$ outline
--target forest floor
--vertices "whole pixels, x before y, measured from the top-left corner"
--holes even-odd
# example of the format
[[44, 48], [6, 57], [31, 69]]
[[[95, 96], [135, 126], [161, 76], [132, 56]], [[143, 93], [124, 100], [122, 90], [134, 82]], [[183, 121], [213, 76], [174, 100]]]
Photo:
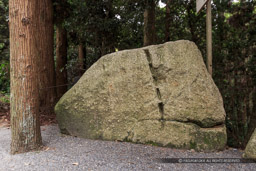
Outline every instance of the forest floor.
[[[0, 128], [7, 127], [11, 126], [10, 125], [10, 106], [9, 102], [2, 102], [4, 101], [0, 99]], [[41, 126], [49, 125], [51, 124], [55, 124], [57, 123], [56, 120], [55, 114], [49, 113], [51, 114], [42, 112], [40, 114], [40, 120]], [[0, 96], [1, 98], [1, 94]]]
[[156, 159], [163, 158], [241, 158], [243, 151], [236, 149], [230, 148], [220, 152], [210, 153], [202, 153], [191, 150], [180, 150], [168, 148], [157, 147], [148, 145], [136, 144], [124, 142], [116, 142], [84, 139], [60, 134], [58, 127], [55, 123], [50, 125], [42, 126], [41, 128], [44, 146], [41, 151], [36, 151], [23, 154], [10, 155], [10, 149], [11, 133], [9, 128], [7, 127], [0, 128], [0, 170], [7, 171], [11, 170], [28, 171], [56, 171], [63, 170], [67, 171], [84, 170], [156, 170], [201, 171], [229, 170], [236, 171], [253, 171], [256, 167], [256, 163], [189, 163], [161, 163]]
[[1, 93], [3, 92], [0, 92], [0, 128], [3, 127], [9, 127], [10, 125], [10, 110], [9, 97], [6, 96]]

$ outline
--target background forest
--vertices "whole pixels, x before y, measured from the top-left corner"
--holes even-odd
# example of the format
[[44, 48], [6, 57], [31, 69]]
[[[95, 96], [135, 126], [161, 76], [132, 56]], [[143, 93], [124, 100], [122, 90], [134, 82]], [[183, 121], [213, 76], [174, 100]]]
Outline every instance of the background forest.
[[[206, 28], [205, 26], [206, 14], [204, 9], [198, 15], [196, 12], [196, 0], [162, 0], [161, 3], [166, 5], [160, 8], [158, 0], [65, 0], [54, 0], [55, 48], [56, 83], [58, 98], [69, 88], [73, 85], [86, 70], [103, 55], [117, 51], [128, 49], [137, 48], [151, 44], [158, 44], [170, 41], [185, 39], [195, 42], [201, 51], [205, 60], [206, 54]], [[226, 121], [228, 137], [228, 146], [244, 148], [256, 125], [256, 5], [256, 1], [252, 0], [242, 0], [238, 3], [231, 0], [213, 0], [212, 5], [213, 39], [213, 78], [219, 89], [223, 97], [225, 110], [227, 114]], [[8, 0], [0, 0], [0, 88], [1, 94], [6, 96], [10, 93], [9, 58]], [[148, 26], [151, 31], [146, 42], [144, 33]], [[62, 56], [63, 60], [59, 61], [57, 56]], [[63, 72], [68, 75], [63, 77]]]

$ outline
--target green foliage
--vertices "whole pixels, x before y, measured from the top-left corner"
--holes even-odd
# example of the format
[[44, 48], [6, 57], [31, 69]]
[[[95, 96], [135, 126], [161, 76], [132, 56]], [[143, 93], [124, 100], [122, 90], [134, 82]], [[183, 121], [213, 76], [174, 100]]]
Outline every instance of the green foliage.
[[1, 92], [0, 90], [0, 105], [1, 103], [5, 104], [9, 104], [10, 102], [10, 98], [9, 94], [5, 93], [7, 92]]
[[8, 22], [8, 0], [0, 0], [0, 61], [4, 60], [8, 60], [9, 58], [9, 39]]
[[214, 40], [214, 71], [214, 79], [220, 90], [223, 96], [225, 109], [227, 114], [226, 124], [227, 126], [228, 140], [229, 146], [240, 147], [245, 147], [246, 144], [256, 124], [254, 120], [255, 116], [255, 100], [253, 100], [255, 95], [255, 71], [256, 67], [255, 58], [255, 50], [256, 34], [255, 30], [256, 26], [256, 16], [254, 12], [255, 6], [255, 2], [251, 1], [246, 1], [243, 3], [231, 3], [227, 1], [218, 1], [216, 0], [214, 8], [216, 9], [214, 13], [216, 17], [214, 24], [216, 26], [213, 34]]
[[190, 141], [190, 149], [196, 149], [197, 143], [195, 142]]
[[117, 33], [118, 35], [118, 40], [116, 48], [120, 50], [127, 49], [137, 48], [142, 46], [143, 44], [143, 11], [144, 13], [143, 7], [141, 3], [143, 3], [143, 1], [134, 1], [130, 0], [126, 1], [124, 0], [120, 0], [117, 4], [117, 11], [119, 18], [120, 25]]
[[3, 61], [2, 63], [1, 61], [0, 68], [0, 91], [2, 91], [8, 93], [10, 92], [10, 85], [9, 70], [9, 63], [5, 61]]
[[0, 91], [4, 91], [4, 92], [8, 93], [10, 92], [10, 88], [9, 69], [9, 61], [8, 63], [9, 57], [9, 40], [8, 21], [8, 0], [0, 0]]

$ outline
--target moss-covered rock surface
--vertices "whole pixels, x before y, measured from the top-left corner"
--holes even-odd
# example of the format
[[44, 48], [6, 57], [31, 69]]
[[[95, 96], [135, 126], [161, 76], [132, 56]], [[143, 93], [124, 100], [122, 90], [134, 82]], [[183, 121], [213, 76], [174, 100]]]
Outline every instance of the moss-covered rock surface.
[[256, 130], [255, 128], [254, 132], [251, 137], [247, 145], [245, 150], [244, 157], [247, 158], [252, 159], [256, 161]]

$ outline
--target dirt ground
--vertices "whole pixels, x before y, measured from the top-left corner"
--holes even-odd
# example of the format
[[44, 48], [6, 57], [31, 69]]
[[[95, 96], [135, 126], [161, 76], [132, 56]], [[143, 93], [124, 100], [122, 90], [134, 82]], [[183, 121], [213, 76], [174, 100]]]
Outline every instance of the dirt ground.
[[[10, 105], [11, 104], [7, 103], [0, 102], [0, 128], [6, 127], [10, 127]], [[56, 120], [56, 115], [54, 113], [50, 113], [40, 112], [40, 118], [41, 126], [44, 126], [57, 123]]]

